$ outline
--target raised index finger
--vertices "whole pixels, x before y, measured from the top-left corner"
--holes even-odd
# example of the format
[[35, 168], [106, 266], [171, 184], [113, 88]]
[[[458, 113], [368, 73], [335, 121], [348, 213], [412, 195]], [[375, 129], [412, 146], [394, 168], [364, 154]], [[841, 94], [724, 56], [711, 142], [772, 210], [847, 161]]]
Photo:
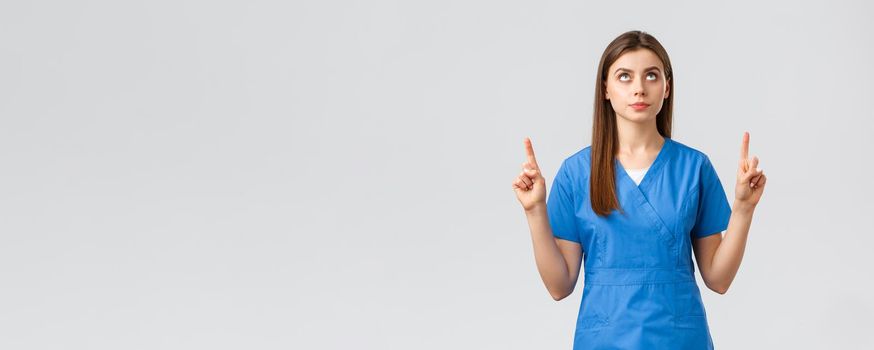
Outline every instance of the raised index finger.
[[749, 147], [749, 134], [748, 132], [744, 132], [743, 141], [742, 139], [741, 155], [741, 159], [746, 160], [748, 159]]
[[533, 166], [537, 167], [537, 164], [532, 144], [529, 138], [526, 137], [525, 141], [525, 145], [527, 157], [528, 162], [532, 164]]

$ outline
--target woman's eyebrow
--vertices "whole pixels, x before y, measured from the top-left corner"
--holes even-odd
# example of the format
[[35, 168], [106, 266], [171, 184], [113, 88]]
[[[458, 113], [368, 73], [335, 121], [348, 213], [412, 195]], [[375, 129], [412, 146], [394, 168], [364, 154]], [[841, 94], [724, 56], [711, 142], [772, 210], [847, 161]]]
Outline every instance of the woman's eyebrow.
[[[620, 66], [614, 73], [614, 74], [619, 72], [622, 71], [633, 72], [632, 70], [625, 68], [621, 68]], [[656, 66], [652, 66], [647, 68], [643, 71], [655, 70], [660, 72], [660, 69]]]

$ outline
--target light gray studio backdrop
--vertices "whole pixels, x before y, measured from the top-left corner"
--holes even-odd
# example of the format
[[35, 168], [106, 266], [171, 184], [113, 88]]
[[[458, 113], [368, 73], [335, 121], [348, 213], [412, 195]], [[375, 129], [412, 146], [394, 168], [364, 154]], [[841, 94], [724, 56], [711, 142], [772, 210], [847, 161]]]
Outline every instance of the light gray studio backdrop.
[[537, 273], [526, 220], [510, 186], [524, 160], [523, 139], [530, 136], [549, 186], [562, 159], [590, 144], [594, 79], [599, 57], [609, 41], [626, 30], [642, 29], [656, 36], [668, 50], [676, 73], [674, 139], [709, 154], [731, 200], [742, 133], [751, 133], [750, 154], [759, 156], [769, 182], [755, 215], [742, 268], [727, 294], [719, 296], [700, 284], [717, 349], [779, 349], [873, 348], [872, 214], [874, 44], [871, 6], [858, 2], [753, 2], [742, 4], [550, 1], [69, 1], [3, 1], [0, 8], [0, 349], [567, 349], [571, 346], [582, 286], [562, 302], [552, 301]]

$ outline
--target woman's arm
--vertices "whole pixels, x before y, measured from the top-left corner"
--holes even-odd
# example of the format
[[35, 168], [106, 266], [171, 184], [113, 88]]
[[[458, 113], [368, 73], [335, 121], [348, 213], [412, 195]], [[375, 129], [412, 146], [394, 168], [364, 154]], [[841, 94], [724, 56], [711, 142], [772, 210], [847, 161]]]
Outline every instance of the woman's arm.
[[512, 183], [512, 187], [525, 211], [531, 233], [536, 263], [538, 270], [547, 289], [552, 297], [557, 301], [563, 299], [572, 292], [578, 277], [582, 252], [580, 244], [554, 237], [547, 213], [545, 180], [540, 171], [530, 139], [526, 138], [524, 142], [526, 150], [527, 161], [522, 164], [522, 171]]
[[758, 157], [748, 157], [749, 141], [749, 135], [746, 131], [743, 137], [735, 193], [735, 200], [724, 239], [721, 233], [708, 236], [694, 240], [693, 247], [700, 273], [708, 288], [718, 293], [723, 294], [727, 291], [736, 275], [743, 257], [754, 210], [761, 198], [767, 178], [758, 166]]
[[577, 282], [581, 265], [582, 250], [579, 243], [562, 239], [554, 238], [548, 219], [545, 204], [535, 206], [529, 210], [525, 210], [531, 234], [537, 268], [547, 289], [554, 300], [559, 301], [571, 294]]
[[698, 267], [706, 286], [710, 289], [720, 294], [726, 293], [738, 271], [743, 257], [754, 210], [755, 207], [748, 207], [735, 201], [724, 239], [722, 233], [710, 235], [693, 241], [693, 247]]

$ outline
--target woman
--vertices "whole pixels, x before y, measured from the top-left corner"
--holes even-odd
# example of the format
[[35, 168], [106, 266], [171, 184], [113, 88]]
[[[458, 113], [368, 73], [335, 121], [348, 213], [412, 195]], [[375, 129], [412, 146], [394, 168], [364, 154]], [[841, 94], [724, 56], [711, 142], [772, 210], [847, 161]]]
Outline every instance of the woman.
[[743, 135], [734, 202], [731, 208], [714, 167], [704, 153], [671, 139], [673, 89], [672, 68], [666, 51], [654, 37], [642, 31], [631, 31], [621, 35], [609, 44], [601, 58], [596, 79], [592, 144], [566, 158], [558, 169], [547, 200], [545, 181], [537, 164], [530, 140], [525, 138], [527, 158], [521, 174], [513, 181], [513, 188], [526, 213], [532, 237], [537, 268], [547, 289], [555, 300], [561, 300], [573, 292], [583, 260], [585, 277], [573, 349], [709, 349], [713, 346], [692, 263], [692, 250], [706, 287], [723, 295], [735, 277], [742, 259], [753, 212], [763, 193], [766, 178], [755, 157], [748, 157], [749, 133]]

